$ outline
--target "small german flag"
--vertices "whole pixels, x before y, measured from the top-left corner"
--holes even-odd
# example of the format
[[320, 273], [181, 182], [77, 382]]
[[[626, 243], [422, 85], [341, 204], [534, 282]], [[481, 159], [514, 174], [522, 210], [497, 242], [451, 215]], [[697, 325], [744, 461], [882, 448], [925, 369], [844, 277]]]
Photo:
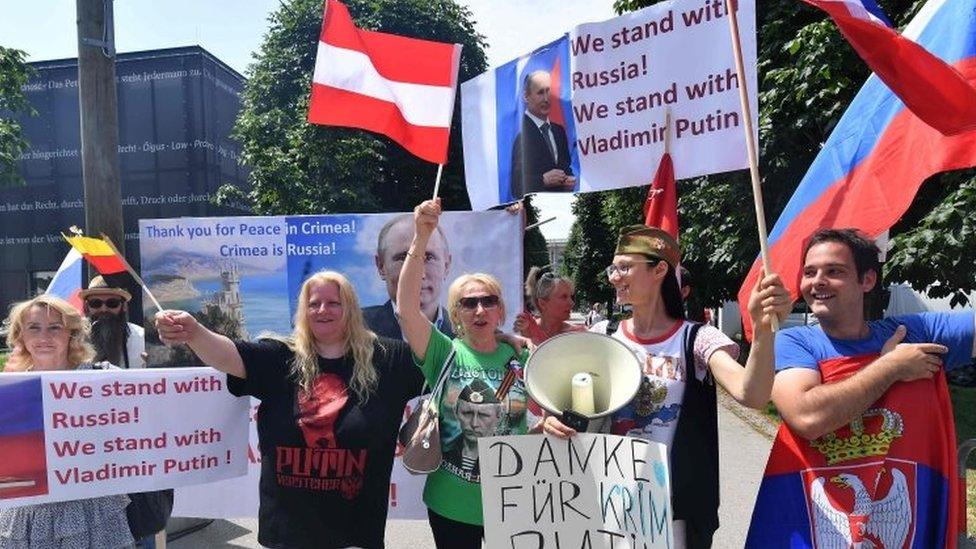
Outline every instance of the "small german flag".
[[81, 253], [84, 258], [102, 275], [109, 275], [127, 271], [125, 260], [110, 243], [103, 238], [97, 238], [78, 235], [74, 236], [64, 236], [70, 245]]

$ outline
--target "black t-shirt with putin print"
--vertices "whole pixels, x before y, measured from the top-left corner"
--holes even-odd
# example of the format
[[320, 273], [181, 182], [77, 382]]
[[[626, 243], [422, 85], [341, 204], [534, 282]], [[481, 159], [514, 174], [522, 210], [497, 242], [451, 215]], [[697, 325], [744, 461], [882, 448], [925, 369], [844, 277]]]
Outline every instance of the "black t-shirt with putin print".
[[228, 376], [229, 390], [236, 395], [251, 395], [261, 400], [257, 420], [261, 458], [259, 540], [262, 545], [274, 548], [383, 547], [390, 478], [398, 430], [406, 401], [420, 393], [424, 379], [411, 358], [409, 347], [402, 341], [380, 338], [374, 346], [373, 363], [379, 376], [378, 388], [363, 404], [348, 386], [353, 367], [352, 354], [340, 359], [319, 359], [320, 375], [316, 378], [311, 395], [302, 390], [290, 372], [294, 353], [282, 342], [267, 339], [236, 344], [246, 370], [246, 379]]

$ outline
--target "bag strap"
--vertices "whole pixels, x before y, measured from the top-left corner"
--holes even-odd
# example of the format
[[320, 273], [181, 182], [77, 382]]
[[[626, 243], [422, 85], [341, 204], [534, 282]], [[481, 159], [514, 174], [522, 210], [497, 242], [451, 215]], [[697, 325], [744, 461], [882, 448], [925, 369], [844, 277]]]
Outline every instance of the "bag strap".
[[436, 406], [439, 401], [441, 393], [455, 361], [456, 353], [456, 348], [452, 345], [451, 351], [446, 359], [431, 393], [430, 402], [429, 400], [431, 406]]

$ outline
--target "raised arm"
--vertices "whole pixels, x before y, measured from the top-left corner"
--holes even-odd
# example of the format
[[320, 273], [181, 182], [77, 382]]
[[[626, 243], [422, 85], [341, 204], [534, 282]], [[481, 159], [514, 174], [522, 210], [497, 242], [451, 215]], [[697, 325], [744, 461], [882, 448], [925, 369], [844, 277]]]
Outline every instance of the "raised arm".
[[414, 209], [415, 235], [402, 266], [397, 289], [397, 304], [401, 329], [414, 355], [423, 361], [425, 357], [433, 326], [422, 311], [420, 301], [421, 284], [424, 273], [424, 265], [426, 258], [426, 249], [431, 235], [436, 228], [441, 213], [440, 198], [422, 202]]
[[941, 355], [947, 352], [946, 346], [931, 343], [911, 344], [901, 344], [907, 330], [901, 325], [883, 347], [881, 356], [850, 377], [836, 383], [822, 384], [819, 372], [804, 368], [792, 368], [777, 373], [772, 393], [773, 401], [782, 417], [794, 432], [808, 439], [815, 439], [846, 425], [869, 408], [896, 382], [932, 378], [942, 365]]
[[774, 375], [774, 334], [771, 327], [771, 317], [776, 316], [782, 324], [792, 308], [792, 300], [777, 274], [760, 277], [751, 293], [748, 306], [754, 329], [754, 336], [751, 349], [744, 368], [740, 365], [725, 351], [719, 350], [713, 353], [709, 359], [709, 367], [716, 379], [737, 401], [746, 406], [757, 409], [762, 408], [769, 400], [773, 385]]
[[199, 323], [194, 317], [185, 311], [168, 310], [157, 313], [155, 317], [155, 324], [162, 342], [168, 345], [183, 343], [187, 344], [205, 364], [228, 374], [242, 379], [246, 378], [246, 372], [243, 361], [233, 341], [222, 335], [215, 333]]

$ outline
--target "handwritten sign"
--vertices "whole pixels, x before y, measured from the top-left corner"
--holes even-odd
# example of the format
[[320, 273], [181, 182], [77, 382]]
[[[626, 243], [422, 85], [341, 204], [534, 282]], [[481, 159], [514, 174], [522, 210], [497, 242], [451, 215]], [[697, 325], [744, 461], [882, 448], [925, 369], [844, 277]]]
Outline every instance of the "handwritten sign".
[[483, 438], [479, 440], [479, 450], [486, 542], [488, 548], [537, 549], [576, 547], [598, 548], [603, 547], [672, 547], [670, 483], [666, 447], [658, 443], [631, 437], [583, 433], [566, 440], [540, 435]]

